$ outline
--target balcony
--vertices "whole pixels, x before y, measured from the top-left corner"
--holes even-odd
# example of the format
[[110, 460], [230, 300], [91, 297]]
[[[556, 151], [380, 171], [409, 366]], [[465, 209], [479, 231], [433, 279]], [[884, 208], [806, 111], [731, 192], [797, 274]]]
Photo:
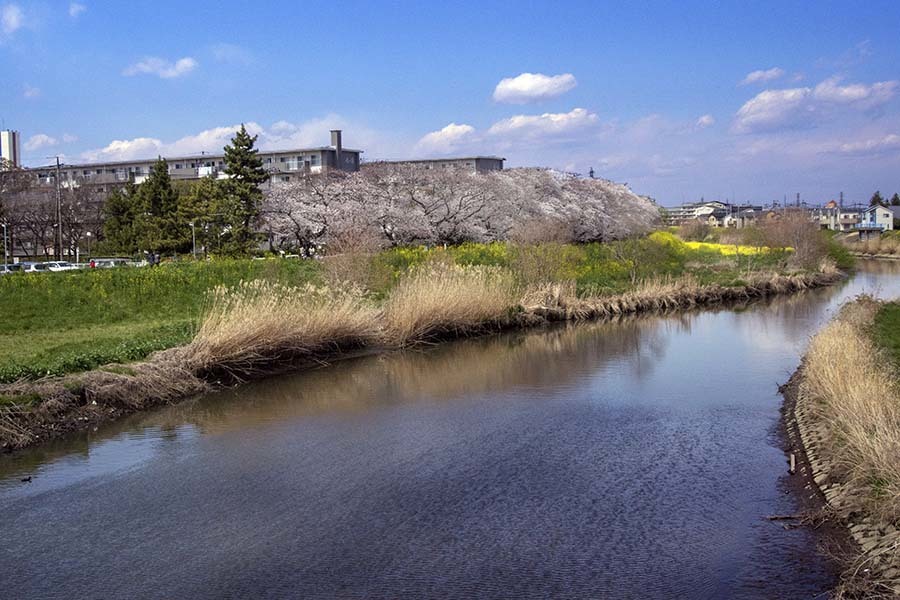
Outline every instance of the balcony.
[[867, 222], [861, 222], [854, 225], [854, 229], [861, 230], [882, 230], [882, 231], [886, 229], [886, 225], [877, 223]]

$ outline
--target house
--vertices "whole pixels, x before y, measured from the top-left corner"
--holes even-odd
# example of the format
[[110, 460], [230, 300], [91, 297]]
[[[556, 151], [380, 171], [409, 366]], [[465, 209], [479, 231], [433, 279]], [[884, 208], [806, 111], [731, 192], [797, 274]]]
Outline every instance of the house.
[[687, 203], [675, 207], [666, 208], [666, 220], [668, 225], [678, 225], [694, 219], [700, 219], [707, 223], [710, 216], [714, 216], [718, 219], [717, 213], [723, 216], [726, 212], [727, 204], [717, 201], [709, 202]]
[[827, 203], [821, 208], [815, 208], [811, 209], [811, 219], [819, 225], [821, 229], [827, 229], [835, 231], [853, 231], [858, 223], [861, 221], [863, 209], [859, 206], [847, 207], [840, 206], [836, 201], [832, 200]]
[[[259, 151], [258, 155], [270, 177], [269, 182], [288, 182], [305, 174], [325, 173], [334, 170], [354, 172], [359, 170], [362, 150], [343, 148], [341, 130], [331, 130], [331, 145], [279, 151]], [[131, 180], [139, 184], [148, 177], [151, 167], [158, 161], [154, 159], [61, 165], [59, 169], [61, 187], [76, 187], [88, 184], [105, 188], [113, 188]], [[206, 177], [227, 178], [223, 153], [202, 153], [198, 155], [166, 157], [170, 177], [174, 180], [194, 180]], [[56, 183], [57, 169], [54, 164], [33, 169], [40, 183], [47, 185]]]
[[874, 205], [864, 210], [861, 214], [860, 221], [855, 225], [855, 230], [859, 232], [860, 240], [880, 236], [881, 232], [893, 230], [894, 213], [891, 208], [880, 205]]

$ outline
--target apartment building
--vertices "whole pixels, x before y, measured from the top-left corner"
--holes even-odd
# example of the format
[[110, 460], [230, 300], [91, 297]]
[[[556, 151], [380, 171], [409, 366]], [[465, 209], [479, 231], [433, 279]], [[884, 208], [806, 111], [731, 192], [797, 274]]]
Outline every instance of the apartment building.
[[[324, 173], [336, 170], [348, 172], [359, 171], [361, 150], [342, 147], [342, 130], [331, 130], [331, 145], [318, 147], [258, 152], [264, 168], [270, 175], [270, 183], [288, 182], [306, 174]], [[157, 158], [139, 160], [61, 165], [59, 169], [60, 184], [64, 187], [76, 187], [80, 185], [113, 186], [133, 180], [137, 184], [146, 179]], [[194, 180], [206, 177], [226, 178], [224, 153], [202, 153], [196, 155], [165, 157], [172, 180]], [[54, 164], [33, 169], [42, 184], [55, 184], [57, 170]]]
[[17, 167], [21, 166], [20, 136], [18, 131], [10, 130], [2, 130], [0, 133], [0, 158], [5, 159], [13, 166]]
[[427, 169], [439, 169], [450, 168], [468, 170], [474, 173], [482, 173], [503, 170], [505, 158], [494, 156], [478, 155], [480, 156], [458, 157], [452, 157], [433, 159], [421, 159], [390, 161], [377, 161], [368, 164], [373, 166], [382, 165], [410, 165], [423, 167]]

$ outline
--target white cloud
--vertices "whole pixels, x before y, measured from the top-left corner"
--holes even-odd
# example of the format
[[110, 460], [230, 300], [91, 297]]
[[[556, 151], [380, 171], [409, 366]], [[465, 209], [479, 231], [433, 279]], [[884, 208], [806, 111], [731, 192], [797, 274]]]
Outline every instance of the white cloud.
[[40, 89], [29, 84], [25, 82], [23, 89], [23, 97], [27, 99], [34, 99], [40, 97], [41, 93]]
[[58, 139], [42, 133], [31, 136], [24, 145], [25, 151], [32, 152], [44, 148], [54, 146], [58, 144]]
[[68, 9], [68, 13], [71, 18], [77, 18], [81, 14], [87, 10], [87, 7], [83, 4], [76, 2], [71, 2]]
[[130, 140], [115, 140], [103, 148], [84, 152], [81, 157], [89, 161], [113, 161], [151, 158], [160, 153], [163, 145], [161, 141], [154, 138], [141, 137]]
[[449, 152], [457, 148], [462, 144], [473, 140], [475, 128], [467, 124], [461, 124], [451, 123], [439, 130], [431, 132], [423, 136], [416, 145], [416, 151], [430, 155]]
[[763, 83], [775, 80], [781, 77], [785, 74], [784, 70], [778, 67], [774, 67], [766, 70], [756, 70], [746, 75], [744, 79], [740, 83], [740, 85], [747, 85], [757, 83]]
[[898, 86], [898, 82], [894, 80], [877, 82], [870, 85], [860, 84], [839, 85], [841, 78], [837, 77], [831, 77], [817, 85], [813, 91], [813, 97], [817, 100], [836, 104], [855, 105], [864, 108], [869, 108], [883, 104], [892, 98]]
[[522, 104], [549, 99], [559, 96], [573, 89], [577, 84], [576, 78], [571, 73], [549, 76], [538, 73], [523, 73], [513, 78], [504, 78], [497, 85], [493, 93], [493, 99], [497, 102], [515, 104]]
[[695, 124], [696, 128], [703, 129], [711, 126], [715, 123], [715, 119], [712, 115], [708, 114], [704, 114], [698, 118]]
[[878, 154], [896, 150], [900, 151], [900, 135], [896, 134], [889, 134], [882, 137], [841, 144], [839, 148], [840, 152], [848, 154], [856, 154], [863, 155]]
[[191, 72], [198, 66], [198, 62], [194, 59], [190, 57], [185, 57], [173, 62], [157, 57], [147, 57], [142, 60], [129, 66], [121, 73], [126, 76], [131, 76], [139, 74], [149, 74], [156, 75], [161, 78], [166, 79], [181, 77]]
[[735, 122], [732, 129], [737, 133], [747, 133], [757, 131], [774, 130], [788, 125], [795, 124], [814, 109], [808, 102], [811, 91], [809, 87], [775, 90], [765, 90], [746, 102], [737, 112]]
[[65, 143], [72, 143], [77, 141], [78, 137], [74, 135], [66, 133], [62, 135], [62, 142]]
[[504, 136], [547, 137], [567, 134], [595, 126], [599, 121], [599, 117], [583, 108], [576, 108], [567, 113], [546, 113], [539, 115], [518, 115], [504, 119], [493, 124], [488, 131], [489, 135]]
[[238, 45], [227, 43], [219, 43], [209, 47], [215, 61], [237, 65], [247, 65], [253, 62], [252, 54], [244, 48]]
[[849, 110], [865, 111], [884, 104], [893, 98], [898, 87], [898, 81], [887, 81], [877, 82], [870, 85], [858, 84], [840, 85], [840, 78], [832, 77], [820, 83], [813, 88], [807, 87], [763, 91], [745, 103], [737, 112], [732, 129], [734, 133], [748, 133], [770, 131], [807, 125], [833, 115], [842, 109]]
[[9, 35], [21, 28], [24, 24], [24, 14], [21, 8], [15, 4], [7, 4], [0, 7], [0, 30], [4, 34]]
[[[343, 144], [347, 147], [362, 147], [365, 151], [385, 152], [384, 140], [390, 135], [383, 136], [362, 125], [349, 122], [337, 115], [333, 114], [296, 124], [280, 120], [267, 129], [254, 121], [243, 124], [250, 134], [259, 136], [255, 146], [264, 150], [273, 150], [323, 146], [330, 144], [329, 129], [341, 129], [353, 136]], [[168, 142], [155, 138], [141, 137], [128, 140], [115, 140], [103, 148], [94, 149], [82, 153], [81, 158], [88, 161], [104, 161], [148, 159], [158, 156], [171, 157], [198, 154], [202, 152], [221, 153], [241, 124], [232, 124], [208, 129]]]

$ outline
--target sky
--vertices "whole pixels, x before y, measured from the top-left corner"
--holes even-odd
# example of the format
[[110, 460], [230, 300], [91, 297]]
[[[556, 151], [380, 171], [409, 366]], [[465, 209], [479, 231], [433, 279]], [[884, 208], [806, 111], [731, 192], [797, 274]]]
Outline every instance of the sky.
[[795, 2], [427, 2], [251, 3], [228, 0], [213, 2], [0, 1], [0, 127], [21, 131], [25, 164], [36, 166], [59, 154], [68, 163], [166, 156], [219, 150], [243, 122], [266, 150], [328, 145], [330, 128], [344, 129], [344, 146], [362, 149], [366, 160], [483, 154], [505, 156], [508, 165], [549, 167], [621, 181], [667, 206], [702, 198], [757, 203], [795, 199], [820, 204], [844, 192], [848, 201], [866, 201], [876, 189], [889, 195], [900, 191], [900, 1]]

